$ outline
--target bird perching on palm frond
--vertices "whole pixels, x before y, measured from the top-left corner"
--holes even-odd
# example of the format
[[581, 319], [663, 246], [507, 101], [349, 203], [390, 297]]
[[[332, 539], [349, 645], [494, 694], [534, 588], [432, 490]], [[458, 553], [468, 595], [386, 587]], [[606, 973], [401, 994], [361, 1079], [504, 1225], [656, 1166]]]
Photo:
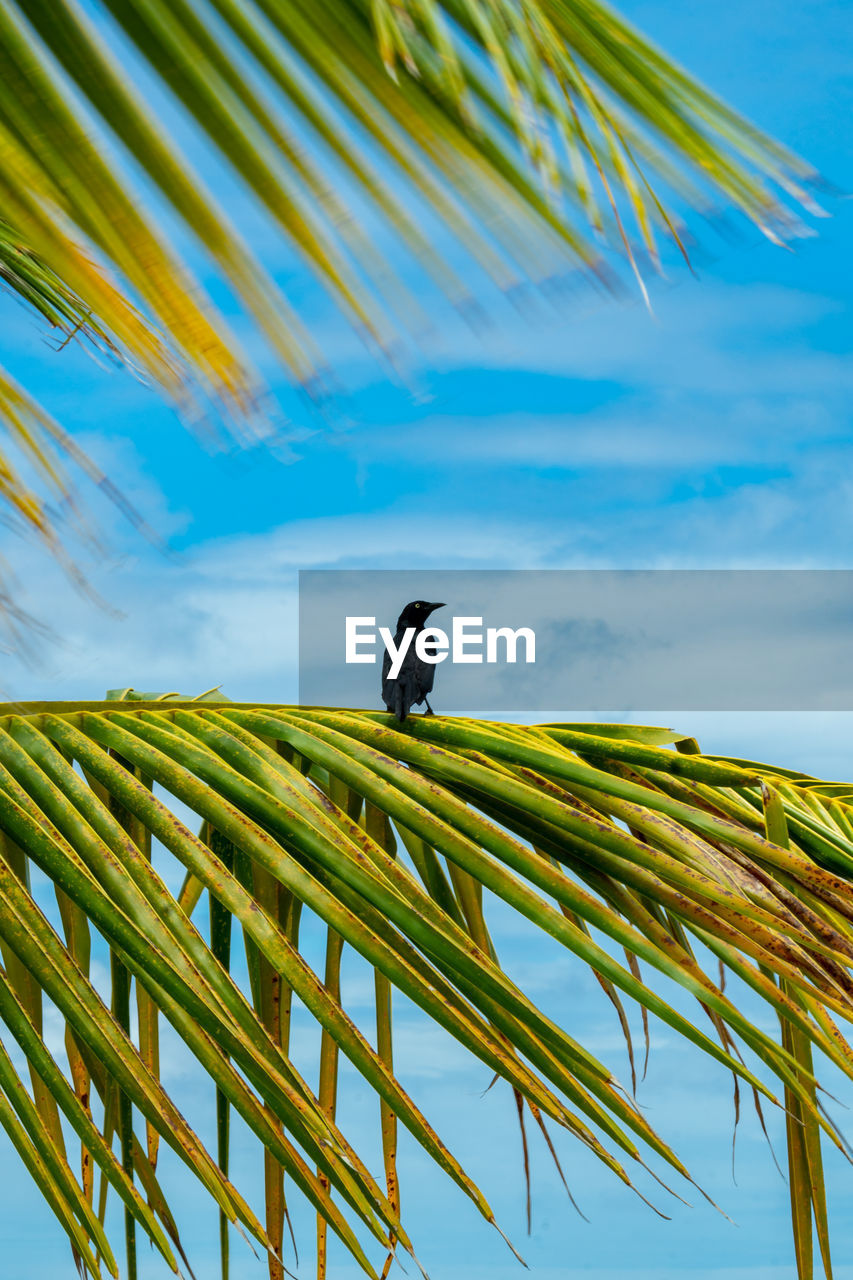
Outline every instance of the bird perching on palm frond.
[[382, 670], [382, 698], [388, 711], [392, 712], [402, 724], [413, 706], [426, 704], [426, 714], [434, 714], [427, 698], [433, 688], [437, 658], [434, 653], [422, 652], [421, 645], [430, 615], [437, 609], [445, 607], [443, 602], [430, 602], [420, 600], [408, 603], [397, 620], [393, 641], [394, 651], [386, 647]]

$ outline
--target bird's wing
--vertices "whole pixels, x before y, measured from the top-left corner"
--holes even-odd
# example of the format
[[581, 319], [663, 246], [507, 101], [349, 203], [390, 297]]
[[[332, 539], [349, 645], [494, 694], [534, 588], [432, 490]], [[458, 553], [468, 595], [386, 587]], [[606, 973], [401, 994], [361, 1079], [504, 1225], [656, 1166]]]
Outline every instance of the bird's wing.
[[419, 688], [424, 695], [429, 694], [433, 688], [435, 678], [436, 664], [418, 661], [418, 682]]

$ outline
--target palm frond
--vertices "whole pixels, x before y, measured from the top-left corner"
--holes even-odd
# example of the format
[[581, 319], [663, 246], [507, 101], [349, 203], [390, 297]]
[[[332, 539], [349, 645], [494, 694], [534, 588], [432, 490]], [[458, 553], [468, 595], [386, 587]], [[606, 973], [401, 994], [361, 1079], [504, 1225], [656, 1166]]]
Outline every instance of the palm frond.
[[[172, 116], [187, 119], [279, 237], [287, 257], [303, 262], [342, 314], [375, 351], [390, 353], [400, 330], [422, 328], [421, 275], [467, 313], [475, 307], [476, 281], [483, 273], [504, 289], [578, 270], [593, 280], [609, 282], [608, 248], [616, 248], [637, 272], [641, 253], [656, 261], [660, 237], [682, 244], [679, 227], [685, 202], [708, 212], [719, 199], [734, 205], [776, 239], [797, 233], [796, 207], [810, 207], [810, 168], [741, 119], [597, 0], [135, 0], [100, 0], [94, 9], [75, 0], [5, 0], [0, 6], [0, 280], [55, 329], [60, 341], [87, 340], [157, 386], [195, 420], [214, 402], [230, 427], [254, 425], [262, 405], [261, 381], [227, 322], [161, 224], [148, 193], [151, 189], [215, 276], [233, 292], [293, 380], [322, 394], [326, 356], [295, 305], [251, 248], [175, 140]], [[0, 422], [13, 441], [20, 441], [21, 421], [1, 400]], [[155, 80], [169, 105], [153, 110], [141, 86]]]
[[[490, 1204], [395, 1075], [393, 1004], [401, 993], [513, 1092], [521, 1115], [566, 1132], [644, 1198], [664, 1171], [692, 1184], [692, 1174], [608, 1067], [535, 1003], [502, 965], [488, 927], [495, 902], [509, 907], [595, 973], [620, 1009], [625, 1000], [695, 1045], [768, 1105], [785, 1108], [797, 1264], [802, 1280], [810, 1274], [813, 1233], [830, 1271], [822, 1143], [847, 1148], [818, 1100], [817, 1059], [853, 1077], [853, 1052], [838, 1027], [853, 1004], [853, 789], [699, 753], [692, 739], [634, 726], [516, 725], [414, 716], [405, 725], [371, 712], [229, 703], [212, 690], [199, 701], [120, 690], [104, 702], [0, 707], [0, 1021], [29, 1065], [33, 1094], [0, 1051], [0, 1120], [89, 1273], [115, 1269], [93, 1205], [94, 1166], [125, 1207], [129, 1275], [134, 1275], [136, 1231], [146, 1234], [173, 1270], [182, 1251], [179, 1228], [158, 1180], [160, 1148], [178, 1156], [220, 1208], [223, 1276], [230, 1266], [230, 1224], [240, 1226], [268, 1250], [270, 1277], [281, 1278], [289, 1196], [301, 1193], [318, 1214], [317, 1274], [325, 1276], [327, 1230], [334, 1233], [368, 1276], [377, 1276], [396, 1251], [412, 1252], [396, 1160], [396, 1129], [401, 1125], [494, 1226]], [[157, 1045], [167, 1031], [188, 1045], [217, 1102], [215, 1155], [183, 1119], [159, 1077]], [[377, 1102], [384, 1173], [371, 1172], [336, 1120], [339, 1055], [346, 1057]], [[229, 1178], [229, 1116], [243, 1119], [263, 1149], [266, 1193], [264, 1214], [256, 1215]], [[342, 1003], [340, 971], [348, 952], [361, 956], [375, 973], [375, 1024], [361, 1028]], [[322, 1030], [315, 1084], [297, 1071], [290, 1050], [291, 1003], [298, 999]], [[722, 980], [727, 969], [750, 986], [780, 1023], [779, 1039], [737, 1005]], [[42, 1036], [40, 1008], [46, 996], [67, 1026], [68, 1067], [51, 1055]], [[300, 920], [319, 920], [327, 936], [322, 972], [315, 971], [300, 945]], [[112, 1000], [98, 993], [88, 972], [93, 939], [112, 955]], [[45, 913], [28, 888], [33, 863], [57, 889], [58, 917]], [[154, 848], [184, 868], [184, 889], [174, 897], [151, 860]], [[249, 986], [243, 991], [230, 972], [234, 932], [244, 940]], [[60, 1115], [81, 1142], [81, 1178], [70, 1174]], [[687, 1017], [666, 991], [670, 983], [696, 997], [698, 1019]], [[210, 902], [210, 942], [191, 922], [204, 895]], [[168, 806], [168, 797], [199, 819], [198, 835]], [[135, 988], [140, 1013], [133, 1033], [129, 1005]]]

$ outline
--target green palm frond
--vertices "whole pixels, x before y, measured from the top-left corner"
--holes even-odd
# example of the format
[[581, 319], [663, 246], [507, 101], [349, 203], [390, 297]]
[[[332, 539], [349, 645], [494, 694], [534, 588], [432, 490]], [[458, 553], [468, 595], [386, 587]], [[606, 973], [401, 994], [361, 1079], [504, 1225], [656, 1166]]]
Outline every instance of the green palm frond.
[[[307, 265], [337, 308], [374, 351], [390, 352], [400, 331], [422, 328], [421, 284], [412, 273], [427, 277], [464, 312], [474, 307], [475, 282], [485, 273], [503, 290], [577, 270], [598, 281], [609, 281], [608, 247], [625, 254], [636, 271], [639, 251], [656, 261], [660, 237], [680, 242], [680, 212], [687, 203], [709, 211], [719, 199], [734, 205], [776, 239], [796, 233], [795, 207], [809, 204], [810, 168], [749, 125], [674, 65], [606, 6], [589, 0], [108, 0], [84, 7], [76, 0], [3, 0], [0, 4], [0, 280], [57, 330], [58, 343], [83, 338], [127, 365], [195, 417], [213, 400], [230, 425], [253, 426], [261, 402], [260, 379], [224, 317], [162, 226], [149, 192], [170, 212], [192, 252], [238, 299], [293, 380], [317, 392], [324, 380], [325, 355], [294, 302], [253, 251], [175, 140], [174, 120], [188, 121], [280, 238], [285, 253]], [[0, 422], [13, 442], [20, 440], [21, 420], [2, 398]], [[154, 79], [168, 104], [153, 110], [141, 85]], [[23, 481], [12, 498], [30, 499]]]
[[[239, 1225], [268, 1251], [270, 1277], [281, 1280], [289, 1197], [299, 1191], [316, 1211], [318, 1275], [324, 1277], [330, 1230], [369, 1276], [397, 1251], [412, 1252], [396, 1165], [397, 1127], [402, 1125], [487, 1220], [496, 1225], [489, 1202], [395, 1076], [393, 1007], [401, 993], [512, 1090], [521, 1116], [570, 1135], [640, 1195], [662, 1173], [692, 1182], [691, 1173], [606, 1065], [543, 1011], [502, 966], [488, 926], [496, 903], [510, 908], [596, 973], [630, 1035], [623, 1002], [635, 1004], [729, 1070], [760, 1104], [785, 1107], [796, 1255], [801, 1280], [811, 1276], [813, 1237], [831, 1274], [821, 1143], [845, 1144], [819, 1102], [815, 1058], [853, 1077], [853, 1053], [837, 1024], [853, 1013], [853, 788], [700, 754], [692, 739], [638, 726], [516, 725], [414, 716], [402, 727], [382, 713], [225, 702], [215, 689], [198, 701], [119, 690], [106, 702], [0, 707], [0, 1022], [30, 1070], [29, 1091], [7, 1052], [0, 1049], [0, 1121], [90, 1274], [117, 1270], [101, 1224], [109, 1188], [126, 1208], [128, 1276], [135, 1275], [136, 1233], [147, 1235], [173, 1271], [183, 1253], [177, 1224], [158, 1179], [160, 1149], [170, 1148], [210, 1193], [220, 1210], [223, 1275], [228, 1275], [230, 1224]], [[161, 1025], [188, 1045], [216, 1097], [217, 1149], [212, 1154], [178, 1111], [158, 1075]], [[338, 1064], [343, 1054], [378, 1101], [383, 1174], [369, 1169], [336, 1120]], [[259, 1217], [228, 1177], [230, 1114], [243, 1119], [264, 1152], [265, 1209]], [[375, 1023], [359, 1027], [342, 1004], [340, 974], [348, 950], [362, 957], [375, 973]], [[294, 997], [322, 1029], [315, 1077], [299, 1074], [289, 1052]], [[725, 971], [744, 981], [780, 1023], [777, 1039], [726, 991]], [[49, 1052], [41, 1032], [44, 998], [55, 1004], [67, 1027], [68, 1069]], [[107, 946], [113, 961], [110, 1002], [91, 984], [90, 959], [94, 945]], [[299, 942], [306, 920], [327, 931], [322, 973], [311, 967]], [[28, 887], [31, 863], [54, 884], [58, 910], [47, 915]], [[154, 849], [183, 868], [184, 888], [173, 896], [152, 861]], [[233, 945], [242, 935], [249, 977], [244, 990], [230, 973]], [[192, 920], [205, 896], [210, 908], [209, 943]], [[680, 1013], [677, 988], [697, 998], [697, 1018]], [[80, 1141], [80, 1176], [74, 1175], [64, 1133]], [[197, 834], [169, 806], [170, 799], [200, 823]]]

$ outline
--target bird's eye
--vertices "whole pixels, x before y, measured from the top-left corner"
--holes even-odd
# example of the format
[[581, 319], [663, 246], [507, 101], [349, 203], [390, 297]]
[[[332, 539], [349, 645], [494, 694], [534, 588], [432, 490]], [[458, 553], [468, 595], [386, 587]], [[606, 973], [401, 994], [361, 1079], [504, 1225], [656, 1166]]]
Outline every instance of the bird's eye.
[[419, 603], [418, 603], [414, 606], [419, 609], [421, 607]]

